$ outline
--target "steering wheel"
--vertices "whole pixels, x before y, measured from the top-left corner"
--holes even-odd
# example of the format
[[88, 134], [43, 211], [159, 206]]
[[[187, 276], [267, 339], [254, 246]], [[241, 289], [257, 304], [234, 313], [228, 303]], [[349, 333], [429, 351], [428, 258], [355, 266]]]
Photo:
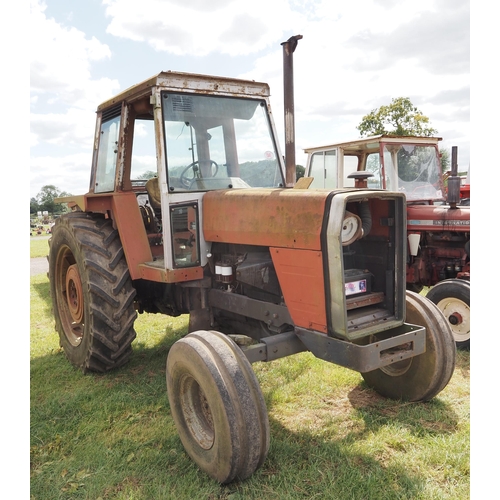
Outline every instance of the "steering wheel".
[[[180, 176], [180, 180], [181, 184], [187, 188], [190, 187], [195, 178], [202, 178], [200, 170], [200, 161], [194, 161], [183, 170]], [[214, 176], [217, 174], [219, 167], [215, 161], [211, 160], [206, 160], [202, 162], [209, 162], [211, 166], [212, 176]], [[192, 170], [192, 175], [188, 175], [188, 170]]]

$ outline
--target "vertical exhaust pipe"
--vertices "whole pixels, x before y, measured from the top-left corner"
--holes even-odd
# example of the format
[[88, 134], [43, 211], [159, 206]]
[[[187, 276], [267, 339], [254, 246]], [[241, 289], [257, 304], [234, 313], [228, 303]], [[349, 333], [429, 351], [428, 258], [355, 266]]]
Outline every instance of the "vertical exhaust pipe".
[[284, 124], [285, 134], [285, 156], [286, 178], [286, 187], [293, 187], [296, 179], [295, 139], [294, 103], [293, 72], [293, 53], [297, 46], [299, 40], [303, 38], [302, 35], [296, 35], [281, 44], [283, 47], [283, 62], [284, 84], [284, 116], [285, 120]]
[[450, 208], [455, 209], [460, 201], [460, 177], [458, 177], [458, 168], [457, 153], [458, 149], [456, 145], [452, 147], [451, 164], [451, 174], [448, 178], [447, 195], [447, 200], [450, 206]]

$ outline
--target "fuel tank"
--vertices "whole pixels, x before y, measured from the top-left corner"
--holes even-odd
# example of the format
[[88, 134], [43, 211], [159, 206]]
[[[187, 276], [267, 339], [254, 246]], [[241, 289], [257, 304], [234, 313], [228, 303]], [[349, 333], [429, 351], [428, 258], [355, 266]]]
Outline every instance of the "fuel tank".
[[443, 231], [470, 232], [470, 207], [466, 206], [462, 207], [452, 208], [448, 205], [407, 205], [407, 224], [408, 230], [413, 231], [423, 230], [428, 231]]

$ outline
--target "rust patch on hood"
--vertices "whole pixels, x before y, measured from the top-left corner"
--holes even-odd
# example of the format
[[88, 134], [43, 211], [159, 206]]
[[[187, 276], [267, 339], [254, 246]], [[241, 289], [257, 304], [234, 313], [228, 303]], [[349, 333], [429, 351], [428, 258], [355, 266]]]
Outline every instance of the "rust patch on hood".
[[214, 191], [206, 193], [203, 202], [203, 230], [206, 241], [267, 246], [287, 248], [296, 248], [312, 250], [321, 250], [320, 235], [323, 222], [328, 191], [319, 191], [280, 189], [257, 189]]

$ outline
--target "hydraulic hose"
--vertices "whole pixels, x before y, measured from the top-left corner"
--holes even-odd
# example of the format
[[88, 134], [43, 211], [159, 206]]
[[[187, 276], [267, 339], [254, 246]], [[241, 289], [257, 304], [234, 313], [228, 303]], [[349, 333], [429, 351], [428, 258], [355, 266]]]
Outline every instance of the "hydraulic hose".
[[368, 201], [360, 202], [359, 211], [359, 215], [361, 219], [362, 223], [362, 237], [368, 235], [371, 229], [372, 225], [372, 219]]

